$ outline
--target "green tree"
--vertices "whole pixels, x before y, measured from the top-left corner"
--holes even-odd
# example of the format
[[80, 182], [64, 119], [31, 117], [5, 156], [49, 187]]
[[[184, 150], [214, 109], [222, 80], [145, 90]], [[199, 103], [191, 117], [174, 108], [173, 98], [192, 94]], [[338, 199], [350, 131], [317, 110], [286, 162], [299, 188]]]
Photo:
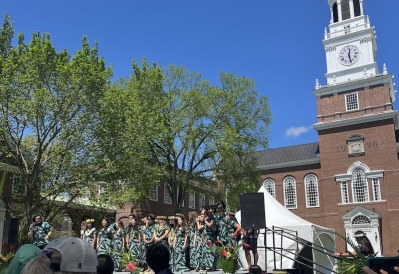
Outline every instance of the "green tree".
[[[7, 158], [5, 160], [18, 167], [20, 176], [25, 185], [26, 196], [20, 199], [25, 205], [25, 217], [28, 225], [33, 213], [38, 212], [50, 219], [57, 214], [56, 208], [63, 209], [79, 194], [79, 190], [91, 179], [91, 172], [87, 168], [93, 164], [93, 154], [90, 150], [93, 137], [91, 129], [98, 120], [97, 114], [99, 102], [111, 76], [111, 70], [107, 68], [103, 59], [98, 54], [98, 47], [91, 48], [86, 38], [82, 38], [82, 47], [72, 58], [65, 49], [58, 53], [51, 42], [49, 34], [34, 33], [30, 42], [25, 43], [23, 34], [19, 34], [16, 45], [12, 44], [14, 33], [9, 16], [6, 15], [0, 34], [0, 144], [1, 154]], [[67, 198], [65, 203], [55, 207], [54, 200], [61, 195]]]
[[[133, 62], [133, 74], [129, 79], [121, 80], [111, 92], [113, 97], [104, 104], [109, 111], [107, 115], [108, 123], [103, 123], [102, 133], [113, 132], [125, 137], [113, 141], [120, 142], [116, 147], [124, 149], [118, 151], [111, 157], [107, 157], [115, 171], [119, 169], [130, 176], [117, 175], [126, 178], [127, 189], [123, 190], [125, 197], [132, 197], [133, 193], [128, 193], [131, 185], [136, 191], [148, 196], [148, 188], [160, 182], [165, 183], [171, 196], [175, 212], [179, 212], [185, 194], [194, 190], [194, 186], [214, 186], [215, 181], [210, 180], [217, 164], [222, 157], [226, 165], [231, 159], [235, 161], [237, 156], [261, 147], [266, 147], [268, 142], [268, 126], [270, 122], [270, 111], [267, 98], [258, 94], [253, 80], [228, 73], [220, 72], [220, 85], [214, 86], [208, 81], [202, 79], [201, 75], [189, 71], [183, 67], [170, 66], [162, 70], [154, 64], [151, 68], [144, 59], [140, 67]], [[115, 149], [115, 145], [107, 146], [111, 141], [112, 133], [104, 144], [103, 151]], [[151, 180], [141, 174], [150, 174]], [[137, 181], [148, 182], [144, 186]], [[139, 184], [141, 192], [136, 190]], [[137, 156], [138, 162], [133, 159]], [[136, 167], [140, 172], [136, 172]]]

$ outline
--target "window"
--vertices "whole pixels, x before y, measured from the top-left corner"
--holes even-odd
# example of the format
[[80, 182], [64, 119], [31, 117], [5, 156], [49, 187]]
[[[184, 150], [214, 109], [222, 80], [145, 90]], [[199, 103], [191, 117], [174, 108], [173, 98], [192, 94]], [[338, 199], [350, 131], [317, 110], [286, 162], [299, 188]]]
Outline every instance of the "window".
[[158, 201], [158, 186], [153, 187], [155, 188], [149, 190], [149, 200], [156, 201]]
[[208, 199], [209, 205], [214, 205], [214, 197], [209, 197], [209, 201]]
[[354, 217], [352, 221], [353, 226], [354, 225], [358, 225], [371, 224], [371, 222], [369, 218], [363, 215], [359, 215], [355, 217]]
[[107, 183], [103, 182], [99, 182], [99, 186], [98, 197], [101, 201], [109, 201], [109, 195]]
[[199, 194], [199, 209], [202, 209], [203, 206], [205, 206], [205, 195], [203, 194]]
[[264, 187], [270, 194], [271, 195], [275, 198], [275, 183], [273, 179], [266, 179], [263, 184]]
[[165, 184], [164, 187], [164, 203], [167, 204], [172, 204], [172, 200], [171, 195], [169, 192], [169, 188], [167, 184]]
[[361, 11], [360, 4], [359, 0], [353, 0], [354, 12], [355, 17], [356, 17], [361, 15]]
[[194, 193], [190, 193], [189, 196], [189, 208], [191, 209], [195, 209], [195, 195]]
[[319, 207], [319, 201], [318, 184], [318, 180], [315, 174], [309, 174], [304, 178], [305, 183], [306, 203], [306, 207]]
[[357, 168], [353, 171], [352, 176], [352, 189], [353, 193], [352, 194], [353, 198], [353, 202], [368, 202], [369, 200], [368, 190], [368, 186], [365, 174], [365, 171], [361, 168]]
[[341, 185], [341, 193], [342, 203], [344, 204], [349, 203], [349, 199], [348, 192], [347, 182], [342, 182]]
[[345, 95], [346, 105], [346, 109], [347, 111], [359, 109], [358, 100], [358, 94], [357, 92], [353, 92]]
[[296, 187], [296, 182], [294, 178], [292, 177], [286, 177], [283, 182], [284, 193], [284, 197], [285, 207], [289, 209], [296, 209], [297, 207]]
[[372, 181], [373, 191], [373, 195], [374, 201], [379, 201], [381, 200], [380, 185], [379, 178], [373, 178]]
[[12, 194], [17, 195], [25, 195], [26, 193], [26, 188], [25, 184], [23, 180], [20, 176], [15, 176], [14, 174], [12, 184]]
[[345, 20], [350, 19], [350, 7], [349, 0], [341, 0], [341, 6], [342, 16], [342, 20]]
[[332, 8], [333, 10], [333, 21], [334, 23], [338, 22], [338, 12], [337, 3], [334, 3]]

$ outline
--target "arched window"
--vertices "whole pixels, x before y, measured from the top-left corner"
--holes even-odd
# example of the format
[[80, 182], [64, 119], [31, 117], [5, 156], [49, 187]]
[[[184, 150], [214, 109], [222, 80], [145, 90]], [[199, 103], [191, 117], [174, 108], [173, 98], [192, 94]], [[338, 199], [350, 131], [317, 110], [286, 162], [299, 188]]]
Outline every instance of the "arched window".
[[334, 23], [338, 22], [338, 12], [337, 3], [334, 3], [332, 7], [333, 13], [333, 21]]
[[274, 180], [269, 178], [270, 179], [266, 179], [263, 184], [264, 188], [275, 198], [275, 184]]
[[354, 217], [352, 221], [353, 226], [354, 225], [371, 224], [371, 222], [369, 218], [363, 215], [359, 215], [355, 217]]
[[318, 181], [317, 176], [313, 174], [308, 174], [304, 179], [305, 185], [306, 205], [306, 207], [319, 207], [319, 200]]
[[290, 176], [288, 177], [286, 177], [283, 182], [284, 194], [284, 199], [285, 207], [289, 209], [293, 209], [297, 208], [297, 203], [296, 186], [296, 182], [294, 178]]
[[341, 0], [341, 8], [342, 16], [342, 20], [345, 20], [350, 19], [350, 9], [349, 0]]
[[353, 202], [369, 202], [368, 186], [366, 177], [365, 172], [362, 168], [357, 168], [353, 170], [352, 175], [352, 186], [353, 194], [352, 192], [353, 198]]
[[360, 4], [359, 0], [353, 0], [354, 12], [354, 16], [356, 17], [361, 15], [361, 11]]

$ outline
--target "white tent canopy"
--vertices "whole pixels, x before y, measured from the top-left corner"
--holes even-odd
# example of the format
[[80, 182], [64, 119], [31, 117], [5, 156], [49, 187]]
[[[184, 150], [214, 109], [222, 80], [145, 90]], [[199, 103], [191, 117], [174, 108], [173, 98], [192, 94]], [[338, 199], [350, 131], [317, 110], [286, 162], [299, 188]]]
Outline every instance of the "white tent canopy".
[[[327, 252], [335, 250], [334, 230], [329, 228], [325, 228], [312, 223], [305, 220], [296, 215], [282, 205], [262, 186], [258, 192], [263, 192], [264, 196], [266, 225], [270, 230], [274, 226], [280, 228], [297, 232], [298, 237], [303, 239], [309, 243], [324, 247]], [[333, 270], [334, 260], [323, 253], [313, 250], [306, 250], [304, 244], [297, 247], [297, 243], [293, 240], [280, 236], [276, 233], [274, 237], [275, 243], [275, 247], [280, 247], [282, 242], [283, 251], [277, 249], [277, 251], [289, 257], [289, 258], [275, 254], [276, 262], [276, 269], [286, 269], [293, 268], [295, 263], [292, 259], [297, 257], [289, 252], [297, 253], [301, 252], [301, 255], [307, 253], [311, 254], [309, 259], [318, 263], [329, 269]], [[264, 233], [263, 228], [258, 238], [258, 249], [259, 257], [258, 264], [262, 269], [266, 269], [270, 273], [275, 268], [273, 251], [267, 251], [266, 258], [267, 262], [265, 262]], [[267, 247], [273, 247], [273, 233], [267, 233], [266, 240]], [[245, 268], [247, 265], [243, 250], [240, 255], [240, 261]], [[313, 267], [323, 273], [330, 273], [325, 269], [314, 265]], [[236, 215], [238, 222], [241, 223], [241, 210]], [[312, 273], [307, 267], [301, 267], [308, 273]], [[286, 235], [294, 239], [291, 235], [284, 233]]]

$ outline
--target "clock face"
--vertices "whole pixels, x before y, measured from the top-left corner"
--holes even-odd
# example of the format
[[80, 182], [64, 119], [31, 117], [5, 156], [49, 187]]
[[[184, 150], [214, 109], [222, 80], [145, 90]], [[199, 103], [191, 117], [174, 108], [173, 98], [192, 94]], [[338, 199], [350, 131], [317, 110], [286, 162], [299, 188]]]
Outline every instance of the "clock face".
[[358, 48], [357, 47], [352, 45], [347, 45], [349, 46], [346, 46], [340, 50], [338, 58], [339, 62], [343, 65], [349, 66], [355, 63], [359, 60], [360, 56], [360, 52]]

